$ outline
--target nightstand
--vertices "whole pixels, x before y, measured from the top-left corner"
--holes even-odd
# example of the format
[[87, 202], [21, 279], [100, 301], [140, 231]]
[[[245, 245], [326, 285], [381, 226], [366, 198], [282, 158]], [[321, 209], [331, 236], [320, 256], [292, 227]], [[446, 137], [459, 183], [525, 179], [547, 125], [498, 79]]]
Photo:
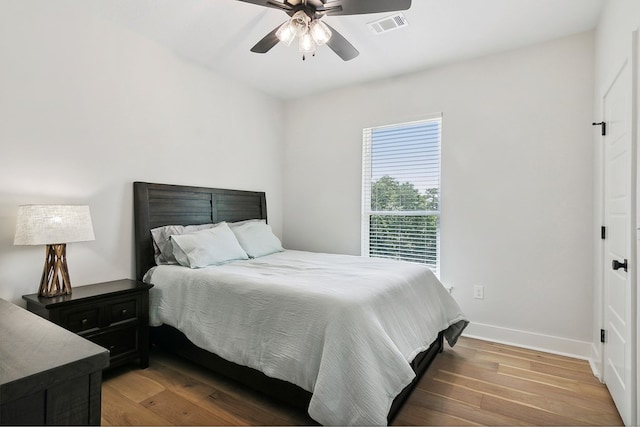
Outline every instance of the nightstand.
[[27, 303], [28, 310], [105, 348], [110, 351], [110, 368], [134, 360], [138, 360], [141, 368], [148, 368], [149, 358], [148, 291], [153, 285], [133, 280], [124, 279], [115, 281], [77, 287], [72, 288], [72, 294], [47, 298], [34, 294], [22, 296]]

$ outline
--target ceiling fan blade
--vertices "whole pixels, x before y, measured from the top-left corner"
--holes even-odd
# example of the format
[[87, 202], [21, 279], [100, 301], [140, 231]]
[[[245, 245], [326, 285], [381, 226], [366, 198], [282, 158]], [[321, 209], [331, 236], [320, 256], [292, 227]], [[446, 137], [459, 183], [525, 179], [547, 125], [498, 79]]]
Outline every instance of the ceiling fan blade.
[[358, 50], [338, 32], [332, 27], [325, 23], [329, 27], [332, 32], [332, 35], [327, 44], [337, 55], [345, 61], [348, 61], [358, 56], [359, 54]]
[[283, 10], [283, 11], [287, 12], [292, 10], [292, 6], [286, 0], [282, 3], [277, 1], [267, 0], [236, 0], [243, 2], [265, 7], [272, 8], [279, 10]]
[[327, 1], [324, 5], [326, 9], [326, 15], [336, 16], [339, 15], [352, 15], [396, 11], [409, 9], [411, 5], [411, 0], [336, 0], [332, 1]]
[[274, 47], [280, 40], [275, 36], [277, 31], [281, 25], [280, 25], [270, 32], [251, 48], [251, 51], [257, 53], [266, 53]]

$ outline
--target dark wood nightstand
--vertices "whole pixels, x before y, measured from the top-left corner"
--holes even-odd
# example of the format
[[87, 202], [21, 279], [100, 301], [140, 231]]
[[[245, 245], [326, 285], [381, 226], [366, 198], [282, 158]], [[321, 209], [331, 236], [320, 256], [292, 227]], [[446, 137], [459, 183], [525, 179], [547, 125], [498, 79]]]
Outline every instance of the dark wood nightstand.
[[28, 310], [105, 348], [110, 351], [110, 367], [116, 366], [137, 359], [142, 369], [149, 366], [149, 336], [148, 291], [153, 285], [133, 280], [124, 279], [115, 281], [77, 287], [72, 288], [72, 294], [48, 298], [40, 297], [36, 294], [26, 295], [22, 297], [27, 303]]

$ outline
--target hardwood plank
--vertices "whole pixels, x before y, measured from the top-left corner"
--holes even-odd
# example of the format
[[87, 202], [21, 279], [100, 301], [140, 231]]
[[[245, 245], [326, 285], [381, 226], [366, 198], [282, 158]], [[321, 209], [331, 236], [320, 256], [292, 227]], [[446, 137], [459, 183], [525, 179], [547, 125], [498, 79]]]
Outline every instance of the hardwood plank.
[[401, 413], [399, 413], [394, 421], [393, 425], [421, 426], [425, 425], [440, 426], [463, 426], [480, 425], [453, 415], [431, 410], [414, 404], [410, 402], [406, 402]]
[[[484, 395], [481, 408], [495, 414], [500, 414], [509, 417], [515, 417], [527, 424], [536, 425], [551, 425], [572, 426], [585, 424], [584, 420], [578, 420], [556, 413], [520, 402], [488, 395]], [[592, 424], [588, 421], [587, 424]]]
[[[231, 398], [230, 400], [238, 400], [238, 405], [232, 407], [232, 411], [227, 410], [224, 397], [226, 393], [215, 387], [205, 384], [192, 376], [171, 368], [163, 364], [161, 367], [148, 369], [142, 374], [161, 382], [166, 388], [166, 389], [179, 395], [187, 400], [200, 406], [215, 414], [221, 419], [225, 420], [224, 424], [233, 425], [246, 425], [252, 422], [251, 418], [245, 416], [239, 417], [232, 414], [239, 413], [238, 408], [243, 405], [243, 409], [247, 409], [247, 405], [244, 399], [240, 400]], [[259, 419], [264, 420], [264, 417]]]
[[[420, 389], [415, 389], [411, 396], [412, 404], [436, 412], [444, 414], [452, 414], [468, 423], [484, 425], [499, 426], [526, 425], [528, 424], [522, 421], [516, 417], [512, 417], [486, 410], [480, 407], [469, 404], [444, 396], [439, 395]], [[423, 424], [427, 424], [431, 420], [424, 420]]]
[[554, 365], [537, 362], [531, 362], [530, 369], [535, 372], [543, 373], [555, 376], [561, 376], [568, 379], [573, 379], [586, 384], [592, 384], [601, 385], [592, 372], [583, 372], [571, 369], [567, 369], [563, 366]]
[[230, 412], [239, 412], [243, 414], [242, 418], [248, 419], [248, 424], [277, 425], [307, 425], [316, 424], [308, 415], [297, 410], [293, 410], [284, 404], [234, 381], [207, 370], [182, 359], [161, 352], [156, 363], [162, 365], [164, 369], [172, 369], [178, 371], [180, 375], [193, 377], [212, 387], [214, 391], [208, 395], [209, 398]]
[[457, 345], [456, 349], [462, 347], [474, 349], [480, 351], [496, 352], [524, 357], [531, 360], [546, 361], [552, 364], [566, 366], [575, 369], [584, 370], [591, 373], [589, 365], [583, 360], [573, 358], [566, 356], [547, 353], [538, 350], [534, 350], [520, 347], [516, 347], [504, 344], [465, 337], [459, 343], [459, 347]]
[[169, 421], [127, 398], [121, 394], [111, 384], [103, 384], [102, 389], [102, 415], [103, 425], [128, 426], [155, 426], [172, 425]]
[[140, 375], [148, 380], [148, 381], [161, 384], [163, 389], [171, 391], [192, 402], [196, 403], [206, 398], [215, 391], [215, 388], [202, 382], [189, 375], [186, 375], [170, 367], [164, 366], [153, 366], [141, 371]]
[[561, 376], [565, 378], [570, 378], [589, 383], [598, 384], [600, 383], [593, 374], [589, 365], [585, 361], [573, 360], [569, 361], [565, 358], [561, 356], [557, 357], [550, 357], [540, 352], [529, 350], [521, 351], [518, 349], [506, 349], [494, 346], [494, 348], [480, 351], [476, 350], [476, 359], [495, 362], [500, 364], [543, 373], [556, 373], [562, 370]]
[[482, 392], [470, 387], [466, 387], [458, 383], [458, 381], [443, 381], [438, 374], [432, 381], [429, 381], [428, 387], [423, 387], [422, 390], [427, 392], [471, 405], [476, 407], [480, 407], [483, 396]]
[[581, 393], [580, 388], [586, 386], [575, 383], [576, 387], [562, 388], [535, 380], [508, 375], [503, 375], [493, 371], [493, 365], [489, 370], [485, 361], [483, 365], [470, 362], [461, 364], [448, 360], [452, 355], [444, 355], [433, 364], [437, 367], [436, 371], [443, 370], [449, 374], [476, 379], [486, 383], [518, 390], [523, 390], [558, 400], [567, 405], [572, 405], [580, 407], [588, 407], [605, 411], [610, 410], [612, 401], [605, 386], [601, 384], [599, 393], [603, 393], [603, 396], [593, 396], [589, 393]]
[[494, 353], [527, 359], [533, 362], [537, 362], [560, 367], [590, 374], [594, 381], [599, 382], [593, 375], [592, 371], [588, 363], [583, 360], [571, 358], [570, 357], [545, 353], [535, 350], [521, 348], [479, 340], [467, 339], [461, 343], [461, 347], [470, 348], [489, 353]]
[[[590, 406], [585, 402], [578, 401], [569, 403], [562, 396], [550, 395], [544, 391], [535, 393], [533, 389], [527, 388], [525, 392], [522, 388], [504, 386], [467, 377], [456, 376], [445, 371], [440, 371], [434, 380], [446, 382], [453, 387], [461, 387], [470, 389], [481, 395], [503, 400], [509, 402], [514, 402], [544, 410], [551, 413], [565, 416], [580, 421], [575, 424], [586, 424], [611, 425], [618, 422], [618, 417], [609, 405], [604, 410]], [[554, 420], [553, 424], [559, 424]], [[487, 401], [483, 399], [484, 404]]]
[[168, 421], [172, 425], [185, 425], [196, 426], [219, 425], [228, 425], [227, 420], [192, 402], [171, 391], [165, 390], [142, 402], [141, 405], [151, 411]]
[[[530, 369], [525, 369], [504, 365], [500, 365], [498, 372], [500, 374], [525, 379], [543, 384], [548, 385], [566, 390], [577, 391], [580, 389], [580, 383], [579, 381], [568, 376], [560, 376], [537, 371]], [[606, 396], [605, 391], [599, 392], [600, 388], [593, 388], [593, 392], [599, 394], [603, 397]]]
[[166, 389], [163, 385], [144, 376], [144, 370], [131, 370], [124, 375], [108, 375], [103, 383], [112, 385], [121, 394], [134, 402], [139, 403], [160, 392]]
[[[396, 425], [623, 425], [605, 386], [594, 380], [587, 362], [526, 349], [522, 349], [463, 337], [455, 348], [448, 348], [438, 356], [394, 420]], [[107, 378], [103, 387], [103, 406], [102, 423], [106, 425], [306, 425], [315, 423], [307, 414], [273, 400], [266, 396], [168, 353], [153, 350], [150, 367], [146, 370], [128, 369], [116, 370], [114, 377]]]
[[236, 397], [222, 390], [217, 390], [208, 397], [205, 404], [216, 408], [220, 408], [234, 414], [242, 414], [242, 424], [249, 425], [307, 425], [313, 422], [304, 414], [297, 415], [287, 413], [292, 411], [284, 406], [271, 405], [265, 406], [257, 405], [250, 399]]

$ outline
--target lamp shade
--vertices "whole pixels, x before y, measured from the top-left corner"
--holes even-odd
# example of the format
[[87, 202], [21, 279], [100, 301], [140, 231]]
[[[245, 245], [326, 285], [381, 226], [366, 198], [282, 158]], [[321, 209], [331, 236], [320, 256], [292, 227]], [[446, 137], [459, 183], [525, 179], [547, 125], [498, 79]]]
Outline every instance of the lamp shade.
[[23, 205], [18, 208], [16, 232], [14, 239], [14, 245], [46, 245], [95, 240], [90, 213], [89, 206], [63, 205]]

